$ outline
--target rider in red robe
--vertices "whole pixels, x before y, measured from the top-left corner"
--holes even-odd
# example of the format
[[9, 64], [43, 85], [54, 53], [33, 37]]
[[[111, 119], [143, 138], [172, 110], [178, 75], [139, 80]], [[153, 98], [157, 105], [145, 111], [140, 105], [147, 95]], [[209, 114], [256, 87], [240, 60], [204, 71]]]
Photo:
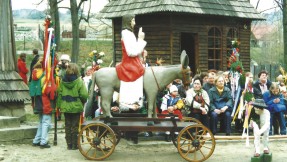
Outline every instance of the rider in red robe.
[[122, 24], [123, 28], [122, 33], [122, 38], [121, 42], [122, 46], [122, 62], [116, 66], [116, 69], [118, 77], [121, 81], [120, 90], [120, 109], [124, 110], [131, 110], [129, 109], [135, 110], [139, 109], [142, 105], [143, 95], [143, 81], [144, 67], [141, 61], [140, 57], [143, 53], [144, 49], [146, 45], [146, 41], [144, 39], [145, 34], [142, 32], [142, 28], [139, 29], [138, 37], [137, 39], [134, 33], [133, 34], [133, 29], [135, 25], [135, 15], [125, 15], [123, 17]]

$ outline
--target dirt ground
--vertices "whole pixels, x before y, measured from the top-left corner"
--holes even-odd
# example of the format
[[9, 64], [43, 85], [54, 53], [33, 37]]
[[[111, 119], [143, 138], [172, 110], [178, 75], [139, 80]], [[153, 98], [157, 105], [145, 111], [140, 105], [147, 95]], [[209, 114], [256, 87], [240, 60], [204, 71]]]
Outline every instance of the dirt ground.
[[[120, 142], [116, 147], [112, 155], [103, 161], [110, 162], [163, 162], [184, 162], [185, 160], [181, 157], [172, 143], [163, 141], [148, 141], [139, 139], [139, 144], [134, 144], [122, 138]], [[48, 162], [53, 162], [57, 161], [66, 162], [87, 162], [84, 156], [77, 150], [67, 150], [64, 138], [64, 133], [60, 132], [58, 135], [58, 145], [47, 149], [41, 149], [28, 144], [18, 145], [0, 145], [0, 158], [4, 158], [3, 162], [37, 162], [41, 161]], [[211, 157], [205, 161], [210, 162], [248, 162], [253, 154], [254, 152], [252, 141], [251, 139], [250, 147], [245, 147], [245, 141], [242, 140], [238, 141], [217, 141], [215, 150]], [[273, 155], [273, 162], [284, 162], [287, 158], [286, 149], [287, 151], [287, 142], [285, 138], [284, 140], [270, 140], [270, 148]], [[53, 142], [53, 135], [51, 132], [50, 137], [50, 141]]]
[[[124, 139], [121, 139], [119, 144], [116, 147], [113, 153], [106, 159], [103, 161], [112, 162], [177, 162], [183, 162], [185, 161], [178, 152], [176, 147], [170, 142], [165, 142], [163, 137], [158, 136], [150, 137], [146, 137], [140, 136], [138, 145]], [[12, 145], [6, 145], [0, 144], [0, 162], [37, 162], [41, 161], [46, 162], [87, 162], [88, 160], [81, 154], [79, 150], [67, 150], [66, 148], [65, 135], [63, 127], [64, 123], [62, 121], [58, 123], [58, 135], [57, 146], [51, 145], [51, 148], [45, 149], [40, 149], [39, 147], [35, 147], [30, 144]], [[211, 157], [206, 160], [208, 162], [249, 162], [254, 153], [253, 141], [251, 138], [249, 147], [245, 147], [245, 140], [229, 141], [216, 141], [215, 149]], [[273, 156], [273, 162], [286, 162], [287, 156], [286, 150], [287, 150], [287, 138], [282, 138], [279, 140], [270, 140], [270, 149]], [[51, 130], [49, 134], [49, 139], [50, 143], [53, 143], [53, 130]], [[31, 108], [26, 109], [27, 113], [32, 113]]]

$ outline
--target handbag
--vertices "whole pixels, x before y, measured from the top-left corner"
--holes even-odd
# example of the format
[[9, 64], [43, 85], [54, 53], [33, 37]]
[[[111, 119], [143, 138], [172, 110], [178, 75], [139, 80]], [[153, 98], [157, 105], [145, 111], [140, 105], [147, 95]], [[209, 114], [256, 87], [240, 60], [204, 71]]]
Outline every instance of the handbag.
[[202, 96], [203, 95], [195, 95], [191, 104], [191, 105], [190, 109], [191, 113], [195, 114], [199, 114], [200, 113], [201, 115], [202, 111], [199, 109], [193, 108], [193, 102], [195, 101], [199, 103], [201, 103], [201, 107], [205, 107], [206, 104], [209, 108], [209, 105], [207, 104], [206, 103]]

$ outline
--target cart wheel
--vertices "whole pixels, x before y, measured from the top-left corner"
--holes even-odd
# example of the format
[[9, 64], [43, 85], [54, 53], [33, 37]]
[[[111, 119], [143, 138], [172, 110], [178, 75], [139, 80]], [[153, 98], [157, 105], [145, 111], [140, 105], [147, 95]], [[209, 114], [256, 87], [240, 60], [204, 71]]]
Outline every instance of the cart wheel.
[[[116, 138], [116, 145], [119, 143], [122, 136], [121, 137], [122, 133], [123, 132], [116, 130], [114, 130], [114, 131]], [[106, 117], [99, 116], [97, 117], [96, 117], [92, 120], [96, 121], [100, 121], [100, 120], [105, 118]]]
[[205, 160], [209, 158], [212, 154], [215, 148], [215, 140], [213, 135], [211, 131], [206, 127], [202, 125], [189, 125], [180, 131], [177, 140], [178, 145], [177, 147], [178, 151], [183, 158], [188, 161], [195, 162], [200, 162]]
[[[180, 122], [195, 122], [197, 124], [202, 124], [198, 119], [190, 117], [183, 117], [181, 121], [180, 119]], [[177, 146], [177, 136], [178, 136], [175, 132], [171, 132], [171, 139], [175, 147], [177, 148], [178, 144]]]
[[190, 117], [183, 117], [181, 121], [186, 122], [194, 122], [198, 124], [202, 124], [198, 119]]
[[82, 127], [78, 137], [78, 144], [79, 150], [83, 156], [90, 160], [102, 160], [110, 156], [114, 150], [116, 145], [116, 137], [114, 131], [108, 126], [102, 123], [94, 123], [86, 125], [83, 129]]

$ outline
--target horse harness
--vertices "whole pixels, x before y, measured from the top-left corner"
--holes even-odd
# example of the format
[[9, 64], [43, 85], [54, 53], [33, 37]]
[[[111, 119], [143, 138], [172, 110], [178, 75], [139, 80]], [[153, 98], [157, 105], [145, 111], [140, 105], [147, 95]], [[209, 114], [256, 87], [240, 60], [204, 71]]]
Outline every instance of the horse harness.
[[[185, 73], [190, 71], [190, 69], [186, 69], [188, 68], [184, 69], [182, 67], [181, 71], [183, 79], [183, 82], [184, 86], [188, 86], [190, 84], [190, 80], [189, 82], [188, 78], [186, 78]], [[152, 73], [155, 79], [156, 85], [157, 83], [158, 91], [161, 91], [159, 84], [154, 73], [154, 71], [152, 67], [151, 65], [151, 67]]]

